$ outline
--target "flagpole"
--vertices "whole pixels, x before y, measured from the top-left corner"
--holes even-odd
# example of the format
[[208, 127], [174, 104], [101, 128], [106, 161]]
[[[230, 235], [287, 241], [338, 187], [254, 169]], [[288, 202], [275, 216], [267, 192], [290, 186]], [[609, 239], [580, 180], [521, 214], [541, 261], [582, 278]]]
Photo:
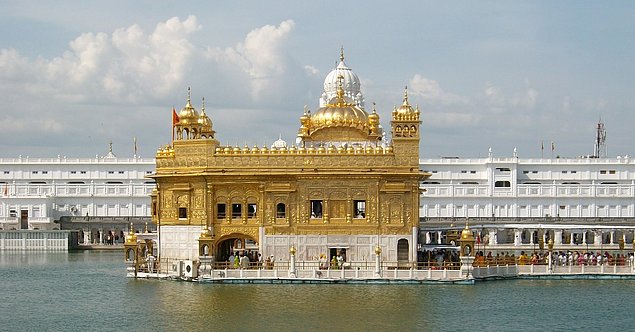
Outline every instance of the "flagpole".
[[544, 159], [544, 140], [541, 140], [541, 159]]

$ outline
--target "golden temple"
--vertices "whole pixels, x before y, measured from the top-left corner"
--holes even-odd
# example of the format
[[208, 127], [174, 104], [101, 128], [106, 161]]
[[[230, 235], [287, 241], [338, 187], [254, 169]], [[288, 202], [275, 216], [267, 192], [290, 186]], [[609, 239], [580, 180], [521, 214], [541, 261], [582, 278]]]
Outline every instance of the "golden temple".
[[319, 109], [313, 113], [305, 107], [300, 116], [300, 125], [295, 144], [290, 145], [279, 139], [270, 147], [228, 146], [221, 143], [205, 110], [204, 99], [200, 113], [192, 105], [189, 93], [186, 104], [173, 119], [173, 143], [156, 151], [156, 173], [150, 176], [156, 181], [156, 188], [152, 195], [152, 217], [159, 230], [159, 256], [164, 257], [195, 260], [202, 256], [210, 256], [217, 261], [226, 261], [233, 253], [251, 251], [281, 259], [289, 259], [289, 248], [294, 247], [296, 259], [309, 261], [341, 254], [348, 261], [372, 260], [378, 245], [388, 261], [416, 262], [417, 254], [420, 192], [418, 183], [430, 175], [419, 170], [420, 110], [410, 105], [406, 89], [400, 106], [393, 108], [390, 121], [391, 141], [386, 140], [375, 106], [369, 114], [364, 108], [358, 78], [345, 64], [343, 50], [339, 65], [328, 75]]

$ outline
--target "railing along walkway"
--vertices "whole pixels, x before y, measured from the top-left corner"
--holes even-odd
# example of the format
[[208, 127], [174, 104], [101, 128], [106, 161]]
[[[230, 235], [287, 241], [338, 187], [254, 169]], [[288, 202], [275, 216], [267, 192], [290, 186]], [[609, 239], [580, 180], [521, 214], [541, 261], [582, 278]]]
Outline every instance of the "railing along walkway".
[[[458, 263], [442, 265], [432, 264], [411, 264], [399, 262], [382, 261], [379, 271], [372, 262], [346, 262], [340, 266], [328, 264], [317, 261], [307, 261], [297, 262], [295, 271], [290, 270], [291, 265], [289, 261], [261, 262], [252, 262], [243, 266], [227, 262], [195, 262], [172, 259], [161, 259], [160, 261], [146, 260], [139, 262], [137, 269], [138, 277], [196, 279], [200, 281], [229, 280], [239, 280], [252, 282], [278, 280], [300, 280], [321, 282], [376, 280], [405, 281], [421, 282], [426, 281], [436, 282], [434, 281], [450, 282], [466, 280], [466, 276], [461, 271]], [[192, 268], [196, 269], [196, 273], [186, 272], [184, 264], [193, 264]]]

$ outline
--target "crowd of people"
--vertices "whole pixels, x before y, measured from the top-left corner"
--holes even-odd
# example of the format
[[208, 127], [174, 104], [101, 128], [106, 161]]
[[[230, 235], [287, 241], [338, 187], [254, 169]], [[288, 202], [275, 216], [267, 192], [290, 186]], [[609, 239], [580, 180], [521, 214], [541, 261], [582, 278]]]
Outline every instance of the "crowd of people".
[[456, 250], [447, 249], [443, 248], [437, 249], [436, 248], [431, 250], [419, 251], [418, 254], [418, 264], [420, 268], [429, 269], [456, 269], [460, 268], [460, 261], [458, 253]]
[[263, 261], [262, 255], [260, 253], [251, 251], [250, 249], [245, 251], [235, 252], [231, 252], [231, 253], [225, 264], [227, 268], [240, 269], [258, 268], [262, 268], [264, 262], [264, 267], [269, 269], [273, 268], [273, 263], [274, 259], [273, 255], [267, 258]]
[[[590, 251], [586, 252], [578, 251], [557, 251], [552, 253], [552, 264], [560, 266], [569, 266], [584, 265], [588, 266], [611, 265], [615, 265], [622, 266], [631, 264], [633, 259], [631, 254], [625, 255], [620, 253], [614, 254], [607, 251], [603, 253]], [[491, 251], [486, 255], [485, 256], [481, 250], [475, 254], [474, 266], [503, 265], [511, 265], [515, 264], [522, 265], [544, 265], [548, 264], [548, 256], [548, 251], [527, 253], [523, 250], [517, 258], [513, 253], [504, 252], [493, 255]]]

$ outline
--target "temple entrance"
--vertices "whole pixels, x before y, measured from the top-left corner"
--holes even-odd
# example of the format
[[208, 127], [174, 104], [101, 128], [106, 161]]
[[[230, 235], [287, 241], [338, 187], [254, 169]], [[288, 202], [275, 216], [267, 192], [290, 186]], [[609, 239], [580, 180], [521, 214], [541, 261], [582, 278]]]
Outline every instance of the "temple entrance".
[[259, 250], [257, 242], [249, 236], [241, 234], [232, 234], [220, 240], [217, 245], [216, 256], [216, 261], [223, 262], [229, 261], [230, 257], [233, 258], [241, 254], [247, 256], [250, 262], [254, 262], [258, 261], [258, 256]]
[[400, 239], [399, 241], [398, 239], [397, 250], [397, 257], [400, 262], [409, 260], [409, 244], [407, 239]]

